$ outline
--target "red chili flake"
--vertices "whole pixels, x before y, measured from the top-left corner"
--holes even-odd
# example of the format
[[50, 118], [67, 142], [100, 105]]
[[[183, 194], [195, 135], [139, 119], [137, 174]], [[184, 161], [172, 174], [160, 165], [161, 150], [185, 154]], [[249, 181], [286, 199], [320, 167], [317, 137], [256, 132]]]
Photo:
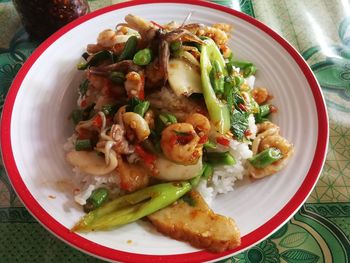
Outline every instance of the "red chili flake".
[[74, 195], [80, 192], [80, 189], [79, 188], [75, 188], [73, 191], [73, 193]]
[[147, 164], [154, 164], [154, 163], [156, 160], [156, 156], [146, 151], [145, 151], [143, 147], [139, 145], [136, 145], [135, 148], [135, 153]]
[[187, 144], [191, 141], [192, 141], [194, 137], [192, 133], [191, 135], [190, 133], [188, 134], [177, 134], [177, 142], [182, 145], [186, 145]]
[[244, 136], [247, 137], [253, 134], [252, 133], [252, 132], [248, 129], [244, 131]]
[[224, 146], [229, 146], [230, 142], [230, 140], [224, 137], [217, 137], [216, 140], [216, 142]]
[[269, 108], [271, 113], [276, 113], [278, 110], [278, 108], [272, 105], [270, 105]]
[[129, 188], [129, 186], [125, 181], [121, 180], [120, 184], [120, 188], [123, 190], [128, 190]]
[[103, 127], [102, 126], [102, 121], [103, 123], [102, 118], [98, 113], [94, 118], [93, 121], [93, 125], [99, 128]]
[[247, 112], [248, 111], [245, 105], [240, 103], [239, 105], [238, 103], [238, 107], [243, 111]]

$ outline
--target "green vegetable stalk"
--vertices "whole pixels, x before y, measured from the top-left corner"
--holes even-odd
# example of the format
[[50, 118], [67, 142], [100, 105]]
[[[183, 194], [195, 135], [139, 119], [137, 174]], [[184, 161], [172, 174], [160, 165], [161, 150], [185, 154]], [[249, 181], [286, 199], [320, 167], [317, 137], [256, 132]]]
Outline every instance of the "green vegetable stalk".
[[83, 232], [87, 232], [97, 230], [104, 230], [116, 227], [133, 222], [143, 217], [153, 213], [161, 209], [166, 207], [174, 202], [192, 189], [190, 182], [179, 182], [177, 183], [165, 183], [151, 186], [130, 194], [125, 195], [107, 203], [85, 215], [72, 229], [72, 231]]
[[204, 98], [211, 119], [217, 131], [224, 135], [230, 128], [230, 113], [228, 108], [226, 104], [218, 99], [216, 96], [210, 80], [210, 73], [213, 67], [211, 61], [216, 61], [220, 65], [222, 69], [225, 69], [225, 62], [218, 48], [213, 40], [209, 39], [204, 39], [205, 45], [202, 45], [201, 58], [200, 56], [201, 78]]

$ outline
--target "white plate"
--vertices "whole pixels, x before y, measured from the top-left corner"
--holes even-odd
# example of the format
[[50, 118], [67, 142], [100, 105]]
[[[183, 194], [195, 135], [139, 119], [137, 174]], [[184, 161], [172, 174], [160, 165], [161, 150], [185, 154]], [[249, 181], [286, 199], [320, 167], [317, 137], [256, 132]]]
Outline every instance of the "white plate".
[[[192, 1], [136, 2], [132, 1], [103, 9], [76, 20], [52, 36], [37, 49], [20, 70], [8, 94], [2, 115], [1, 139], [4, 163], [15, 190], [27, 208], [46, 228], [71, 245], [88, 253], [108, 260], [142, 262], [150, 261], [154, 262], [207, 261], [222, 258], [241, 251], [265, 238], [282, 225], [297, 211], [311, 191], [317, 180], [325, 158], [328, 134], [327, 114], [322, 94], [313, 74], [303, 59], [285, 40], [263, 24], [244, 14], [227, 8], [204, 2]], [[72, 193], [64, 188], [64, 183], [57, 184], [56, 181], [69, 181], [73, 174], [64, 157], [63, 145], [72, 132], [72, 126], [67, 118], [74, 107], [77, 96], [77, 88], [82, 76], [75, 68], [87, 44], [94, 43], [99, 32], [107, 28], [114, 28], [127, 14], [132, 13], [157, 22], [162, 23], [174, 20], [180, 22], [192, 11], [191, 22], [210, 24], [220, 22], [234, 24], [234, 34], [229, 44], [236, 56], [254, 62], [258, 69], [256, 85], [268, 88], [274, 96], [273, 104], [279, 109], [278, 114], [274, 114], [274, 120], [281, 128], [282, 133], [295, 147], [295, 153], [287, 168], [274, 176], [248, 184], [236, 187], [234, 192], [218, 197], [212, 207], [216, 212], [235, 218], [242, 235], [242, 244], [239, 248], [219, 254], [214, 254], [198, 250], [186, 244], [158, 234], [147, 222], [140, 222], [128, 225], [112, 231], [83, 234], [70, 233], [69, 229], [83, 214], [72, 200]]]

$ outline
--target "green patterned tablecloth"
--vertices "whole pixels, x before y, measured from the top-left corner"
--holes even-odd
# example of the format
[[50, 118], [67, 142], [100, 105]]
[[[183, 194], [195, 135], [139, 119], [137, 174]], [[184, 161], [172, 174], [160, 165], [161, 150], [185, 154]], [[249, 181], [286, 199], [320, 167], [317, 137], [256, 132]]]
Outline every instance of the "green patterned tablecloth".
[[[329, 148], [326, 162], [320, 179], [310, 197], [294, 217], [277, 232], [267, 239], [244, 252], [224, 261], [241, 263], [246, 262], [256, 263], [261, 262], [282, 262], [299, 263], [332, 262], [337, 263], [350, 262], [350, 91], [350, 4], [348, 0], [233, 0], [231, 1], [214, 1], [242, 11], [269, 25], [287, 39], [305, 58], [318, 78], [325, 96], [330, 118], [330, 129]], [[2, 166], [0, 166], [0, 262], [102, 262], [70, 247], [45, 230], [26, 210], [18, 199]], [[29, 41], [10, 0], [0, 0], [0, 112], [9, 87], [13, 79], [21, 66], [39, 43]], [[90, 6], [93, 10], [122, 1], [105, 0], [89, 0]]]

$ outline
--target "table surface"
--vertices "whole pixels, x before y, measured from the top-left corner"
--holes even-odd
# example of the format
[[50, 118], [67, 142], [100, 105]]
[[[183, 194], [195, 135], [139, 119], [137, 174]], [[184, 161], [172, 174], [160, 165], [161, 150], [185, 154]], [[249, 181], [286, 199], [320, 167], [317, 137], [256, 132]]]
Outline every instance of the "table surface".
[[[296, 263], [333, 262], [337, 263], [350, 262], [350, 90], [350, 2], [345, 0], [264, 0], [233, 0], [216, 2], [240, 10], [270, 26], [289, 41], [302, 55], [311, 67], [321, 86], [327, 105], [330, 122], [329, 147], [326, 162], [319, 181], [307, 201], [291, 220], [270, 237], [246, 251], [232, 257], [224, 262], [287, 262]], [[12, 188], [3, 166], [1, 164], [0, 169], [0, 262], [100, 262], [102, 261], [77, 251], [55, 237], [42, 227], [25, 209]], [[21, 66], [39, 43], [29, 41], [10, 0], [0, 0], [0, 112], [12, 81]], [[90, 8], [94, 10], [122, 1], [104, 0], [89, 0]]]

